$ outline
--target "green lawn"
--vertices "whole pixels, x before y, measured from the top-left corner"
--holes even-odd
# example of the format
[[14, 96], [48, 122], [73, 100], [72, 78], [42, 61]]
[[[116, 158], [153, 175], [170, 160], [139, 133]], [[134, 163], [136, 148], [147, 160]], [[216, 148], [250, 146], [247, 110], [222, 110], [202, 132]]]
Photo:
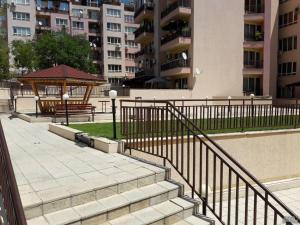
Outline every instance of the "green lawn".
[[[70, 127], [81, 131], [87, 133], [91, 136], [100, 137], [105, 137], [111, 139], [112, 139], [113, 135], [112, 129], [113, 125], [112, 123], [91, 123], [87, 124], [71, 124]], [[274, 126], [272, 127], [264, 127], [248, 128], [243, 130], [246, 131], [258, 131], [269, 130], [288, 129], [292, 129], [295, 127], [291, 126]], [[239, 128], [235, 129], [221, 129], [211, 130], [207, 130], [204, 132], [208, 134], [229, 133], [239, 132], [243, 131]], [[121, 139], [125, 137], [120, 134], [120, 123], [117, 123], [117, 139]], [[144, 136], [144, 132], [142, 132], [137, 135], [139, 136]], [[157, 136], [161, 136], [161, 132], [158, 132]]]

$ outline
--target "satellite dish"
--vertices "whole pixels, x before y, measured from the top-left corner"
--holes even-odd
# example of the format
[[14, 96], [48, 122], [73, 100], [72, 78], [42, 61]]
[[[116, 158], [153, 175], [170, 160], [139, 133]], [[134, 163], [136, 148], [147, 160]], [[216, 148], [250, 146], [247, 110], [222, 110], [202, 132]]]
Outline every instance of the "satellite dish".
[[198, 68], [195, 68], [195, 75], [201, 75], [203, 71]]
[[93, 46], [95, 48], [98, 46], [94, 43]]
[[83, 10], [78, 11], [81, 13], [79, 14], [83, 14]]
[[37, 10], [40, 11], [41, 9], [40, 5], [39, 7], [38, 5]]
[[186, 53], [184, 51], [182, 54], [182, 58], [185, 60], [189, 59], [188, 58]]
[[42, 21], [39, 21], [38, 23], [41, 27], [43, 25]]
[[93, 47], [93, 43], [90, 42], [90, 47]]

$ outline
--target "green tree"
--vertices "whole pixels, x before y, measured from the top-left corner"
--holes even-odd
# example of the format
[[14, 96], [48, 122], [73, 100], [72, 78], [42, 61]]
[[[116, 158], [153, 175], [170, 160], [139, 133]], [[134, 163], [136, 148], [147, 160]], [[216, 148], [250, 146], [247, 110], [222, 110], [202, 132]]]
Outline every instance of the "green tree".
[[26, 41], [20, 40], [16, 40], [12, 42], [12, 53], [14, 57], [15, 65], [15, 67], [19, 69], [22, 68], [27, 68], [28, 72], [32, 71], [37, 68], [37, 63], [36, 56], [34, 48], [34, 41]]
[[7, 79], [9, 76], [9, 50], [7, 44], [4, 40], [0, 38], [0, 80], [5, 79]]
[[41, 69], [52, 67], [53, 65], [57, 65], [64, 64], [88, 72], [92, 73], [96, 73], [96, 68], [92, 62], [91, 55], [91, 50], [89, 41], [86, 40], [84, 36], [72, 36], [63, 31], [60, 32], [44, 33], [36, 40], [35, 45], [35, 50], [38, 61], [38, 67]]

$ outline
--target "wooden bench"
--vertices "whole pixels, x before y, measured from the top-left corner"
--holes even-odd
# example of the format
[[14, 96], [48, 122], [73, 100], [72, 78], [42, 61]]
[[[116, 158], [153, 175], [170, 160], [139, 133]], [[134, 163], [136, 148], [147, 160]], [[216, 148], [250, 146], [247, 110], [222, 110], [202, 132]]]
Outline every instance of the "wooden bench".
[[[68, 114], [69, 116], [74, 115], [92, 115], [92, 121], [94, 122], [95, 109], [96, 107], [91, 104], [68, 104]], [[57, 117], [61, 117], [65, 116], [66, 113], [65, 104], [57, 104], [54, 109], [54, 113], [55, 123]]]

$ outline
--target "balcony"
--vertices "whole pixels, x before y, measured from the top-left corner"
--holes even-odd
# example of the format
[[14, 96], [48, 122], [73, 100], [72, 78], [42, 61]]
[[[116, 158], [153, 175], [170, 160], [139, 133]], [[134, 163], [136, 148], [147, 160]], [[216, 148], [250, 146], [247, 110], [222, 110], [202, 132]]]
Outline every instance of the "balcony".
[[264, 20], [264, 5], [256, 4], [245, 5], [245, 17], [244, 15], [245, 21], [251, 22], [255, 22], [262, 21]]
[[190, 59], [186, 60], [182, 59], [176, 59], [162, 65], [161, 68], [161, 75], [164, 76], [174, 76], [183, 75], [187, 75], [191, 73], [190, 63], [191, 61]]
[[178, 0], [173, 3], [166, 9], [161, 13], [161, 26], [164, 26], [168, 21], [177, 19], [186, 20], [190, 17], [192, 12], [191, 7], [191, 1], [189, 0]]
[[149, 42], [153, 40], [154, 31], [154, 27], [151, 25], [146, 25], [144, 26], [143, 26], [139, 28], [134, 32], [135, 34], [135, 41], [139, 43], [145, 43]]
[[263, 73], [263, 61], [261, 60], [246, 60], [245, 59], [244, 64], [243, 74], [247, 75], [251, 74], [252, 75], [262, 75]]
[[190, 46], [192, 41], [191, 38], [191, 30], [189, 29], [183, 29], [182, 31], [178, 31], [174, 33], [170, 33], [170, 34], [162, 38], [161, 43], [161, 51], [169, 51], [177, 49], [185, 49], [189, 46]]
[[245, 34], [244, 41], [244, 48], [255, 49], [259, 49], [264, 47], [264, 34], [261, 32], [257, 32], [255, 33], [251, 33]]
[[152, 69], [143, 69], [139, 70], [139, 71], [135, 73], [135, 77], [149, 76], [153, 76], [154, 72]]
[[142, 20], [148, 19], [149, 20], [153, 20], [154, 12], [154, 3], [149, 1], [141, 6], [135, 13], [134, 18], [135, 16], [135, 23], [141, 24]]

